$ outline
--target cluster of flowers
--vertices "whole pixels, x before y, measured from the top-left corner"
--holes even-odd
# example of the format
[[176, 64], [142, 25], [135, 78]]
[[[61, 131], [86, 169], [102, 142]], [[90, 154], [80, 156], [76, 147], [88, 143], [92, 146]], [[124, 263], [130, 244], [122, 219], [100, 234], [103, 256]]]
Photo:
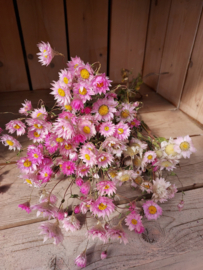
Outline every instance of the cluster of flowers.
[[[76, 215], [88, 213], [97, 220], [97, 224], [88, 230], [88, 237], [98, 238], [104, 243], [115, 239], [126, 244], [128, 240], [122, 226], [123, 220], [129, 230], [139, 234], [144, 232], [143, 219], [157, 219], [162, 213], [162, 209], [158, 204], [173, 198], [178, 189], [163, 178], [162, 170], [173, 171], [181, 158], [188, 158], [195, 150], [189, 136], [166, 140], [163, 137], [161, 141], [153, 137], [150, 143], [146, 140], [141, 140], [137, 134], [142, 131], [141, 123], [137, 118], [137, 112], [139, 108], [139, 102], [119, 102], [119, 98], [116, 93], [117, 89], [110, 90], [111, 82], [105, 74], [101, 74], [93, 70], [93, 65], [85, 64], [78, 56], [67, 63], [67, 68], [59, 72], [59, 80], [53, 82], [51, 93], [56, 101], [55, 106], [48, 111], [44, 106], [34, 109], [30, 101], [26, 100], [19, 112], [26, 117], [6, 123], [6, 130], [11, 134], [15, 133], [18, 137], [26, 133], [28, 138], [34, 143], [28, 146], [26, 155], [18, 160], [17, 165], [21, 172], [20, 176], [29, 186], [39, 188], [43, 190], [38, 204], [33, 205], [28, 201], [18, 206], [29, 212], [37, 209], [37, 215], [42, 214], [49, 219], [55, 219], [55, 222], [45, 222], [40, 227], [45, 242], [48, 238], [53, 238], [54, 244], [58, 244], [64, 239], [61, 227], [68, 231], [74, 232], [82, 227]], [[139, 206], [135, 201], [129, 203], [117, 225], [113, 226], [109, 218], [118, 209], [115, 202], [117, 198], [117, 187], [127, 183], [148, 195], [151, 199], [142, 201]], [[55, 55], [49, 44], [42, 43], [38, 45], [40, 51], [39, 55], [41, 63], [47, 66]], [[58, 207], [58, 199], [54, 194], [54, 188], [61, 180], [56, 179], [62, 175], [67, 176], [67, 188]], [[0, 141], [11, 150], [21, 150], [22, 146], [18, 140], [11, 135], [1, 134]], [[72, 203], [72, 211], [71, 215], [67, 213], [66, 195], [72, 185], [78, 186], [78, 194], [71, 195], [77, 203]], [[74, 260], [79, 267], [86, 267], [86, 250]], [[51, 181], [55, 183], [51, 191], [46, 190], [46, 184]], [[101, 255], [102, 259], [106, 258], [107, 252], [103, 251]], [[55, 110], [59, 110], [60, 114], [54, 114]]]

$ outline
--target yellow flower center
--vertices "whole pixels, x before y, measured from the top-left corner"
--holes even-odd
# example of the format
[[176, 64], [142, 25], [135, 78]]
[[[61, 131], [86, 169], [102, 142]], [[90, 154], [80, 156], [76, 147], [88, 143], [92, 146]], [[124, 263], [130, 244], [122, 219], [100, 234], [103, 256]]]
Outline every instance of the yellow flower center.
[[129, 124], [134, 125], [135, 125], [135, 122], [133, 121]]
[[180, 144], [180, 148], [182, 151], [186, 151], [190, 148], [190, 144], [187, 142], [185, 141]]
[[27, 159], [23, 164], [25, 167], [29, 167], [33, 164], [32, 163], [31, 161]]
[[85, 126], [84, 125], [83, 130], [86, 134], [89, 134], [91, 130], [90, 129], [88, 126]]
[[109, 172], [109, 175], [113, 178], [115, 178], [117, 175], [117, 173], [113, 171]]
[[118, 238], [122, 238], [120, 234], [118, 237]]
[[72, 106], [70, 105], [66, 105], [64, 106], [67, 110], [72, 111]]
[[149, 213], [152, 214], [156, 214], [157, 212], [157, 211], [156, 207], [151, 205], [151, 206], [148, 207]]
[[132, 219], [131, 222], [134, 226], [135, 225], [137, 224], [137, 220], [136, 219]]
[[39, 137], [41, 135], [37, 133], [39, 132], [35, 132], [32, 134], [36, 137]]
[[109, 129], [109, 127], [107, 126], [103, 129], [106, 131], [110, 130]]
[[87, 91], [86, 88], [83, 87], [82, 89], [79, 89], [79, 93], [82, 95], [86, 95]]
[[87, 208], [91, 207], [89, 206], [91, 205], [86, 205]]
[[153, 157], [152, 155], [148, 155], [147, 157], [150, 161]]
[[6, 140], [6, 142], [9, 146], [13, 146], [15, 144], [10, 140]]
[[66, 146], [65, 144], [65, 149], [68, 150], [72, 149], [72, 145], [71, 144], [67, 144]]
[[81, 172], [83, 172], [87, 171], [87, 169], [82, 169]]
[[33, 158], [38, 158], [38, 155], [36, 154], [32, 155], [35, 157]]
[[42, 125], [34, 124], [34, 127], [38, 129], [42, 129], [44, 127]]
[[108, 206], [102, 203], [101, 202], [98, 206], [99, 210], [105, 210], [107, 207]]
[[166, 154], [174, 156], [177, 154], [174, 149], [174, 145], [172, 144], [170, 144], [166, 146], [165, 150]]
[[144, 188], [149, 189], [150, 188], [149, 184], [144, 184], [144, 186], [143, 184]]
[[101, 156], [101, 160], [102, 162], [106, 160], [107, 159], [104, 155], [102, 158]]
[[84, 79], [88, 79], [90, 75], [87, 69], [82, 69], [80, 72], [81, 77]]
[[67, 77], [64, 77], [63, 80], [65, 84], [68, 84], [69, 81]]
[[60, 137], [56, 138], [56, 140], [57, 142], [61, 143], [65, 140], [63, 138]]
[[20, 127], [17, 123], [14, 127], [15, 129], [19, 129]]
[[48, 55], [46, 54], [47, 50], [44, 50], [43, 53], [44, 53], [44, 57], [47, 58]]
[[121, 176], [120, 180], [121, 178], [121, 181], [125, 182], [123, 181], [127, 181], [131, 178], [130, 177], [128, 174], [124, 174], [126, 175]]
[[119, 128], [118, 127], [118, 132], [119, 134], [123, 134], [124, 130], [125, 129]]
[[100, 115], [104, 116], [108, 114], [109, 110], [108, 106], [106, 105], [102, 105], [100, 106], [98, 111]]
[[74, 66], [75, 70], [76, 68], [78, 65], [79, 64], [75, 64]]
[[135, 178], [134, 181], [136, 184], [140, 185], [142, 182], [142, 178], [143, 177], [139, 176]]
[[58, 90], [58, 94], [63, 97], [65, 96], [65, 91], [63, 89], [59, 88]]
[[69, 170], [72, 168], [69, 166], [65, 167]]
[[90, 156], [87, 154], [85, 154], [85, 158], [86, 160], [90, 160]]
[[127, 118], [130, 114], [128, 110], [123, 110], [121, 113], [121, 117], [123, 118]]
[[32, 184], [32, 181], [28, 179], [26, 179], [26, 181], [28, 184]]
[[105, 189], [109, 189], [109, 185], [107, 185], [103, 188]]
[[40, 117], [42, 114], [43, 113], [39, 113], [38, 112], [37, 117]]
[[104, 83], [102, 81], [101, 83], [97, 83], [97, 87], [99, 88], [103, 87]]
[[46, 173], [43, 175], [46, 177], [49, 175]]

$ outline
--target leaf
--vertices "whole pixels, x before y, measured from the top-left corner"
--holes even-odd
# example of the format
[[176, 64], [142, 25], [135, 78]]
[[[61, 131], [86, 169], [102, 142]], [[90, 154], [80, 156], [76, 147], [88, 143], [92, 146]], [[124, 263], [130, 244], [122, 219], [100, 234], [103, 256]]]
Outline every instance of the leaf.
[[176, 173], [174, 172], [172, 172], [168, 175], [172, 176], [176, 176]]
[[167, 141], [166, 138], [162, 137], [158, 137], [157, 140], [157, 141], [161, 143], [161, 142], [166, 141]]
[[78, 198], [80, 196], [77, 194], [73, 194], [72, 193], [71, 198]]

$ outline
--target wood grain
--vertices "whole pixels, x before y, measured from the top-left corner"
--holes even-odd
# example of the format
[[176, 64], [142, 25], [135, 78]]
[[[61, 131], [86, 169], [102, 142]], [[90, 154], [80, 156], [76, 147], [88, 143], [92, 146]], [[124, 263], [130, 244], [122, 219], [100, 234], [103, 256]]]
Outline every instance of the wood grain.
[[124, 1], [120, 0], [112, 0], [111, 32], [110, 51], [110, 77], [113, 81], [117, 83], [121, 81], [121, 69], [126, 68], [132, 70], [134, 77], [137, 77], [138, 73], [141, 73], [144, 55], [145, 44], [146, 38], [147, 25], [149, 12], [149, 7], [150, 1], [148, 0], [138, 1], [140, 0], [128, 0]]
[[15, 13], [12, 0], [0, 0], [0, 16], [1, 20], [0, 27], [0, 79], [1, 82], [0, 87], [0, 92], [16, 91], [29, 89], [23, 54], [19, 34]]
[[[18, 7], [19, 11], [23, 34], [26, 50], [27, 56], [30, 55], [34, 58], [31, 60], [28, 56], [28, 61], [33, 89], [43, 89], [41, 88], [50, 89], [50, 83], [54, 80], [58, 80], [58, 74], [59, 70], [66, 67], [67, 55], [65, 24], [64, 15], [63, 0], [41, 0], [37, 1], [33, 0], [28, 1], [24, 0], [17, 0]], [[42, 41], [51, 43], [52, 48], [61, 53], [64, 54], [64, 57], [59, 56], [55, 56], [51, 64], [47, 68], [43, 66], [38, 62], [38, 58], [36, 54], [38, 51], [37, 44]]]
[[158, 87], [158, 92], [165, 98], [171, 102], [176, 106], [180, 103], [179, 102], [185, 79], [185, 77], [193, 46], [196, 32], [198, 25], [202, 8], [202, 1], [200, 0], [195, 1], [191, 0], [172, 0], [170, 15], [168, 25], [161, 66], [161, 72], [169, 72], [169, 75], [160, 76]]
[[193, 51], [189, 67], [185, 85], [180, 103], [180, 109], [198, 121], [202, 124], [203, 124], [203, 102], [202, 87], [203, 65], [202, 59], [203, 55], [202, 43], [203, 41], [203, 16], [201, 16], [201, 19]]
[[[181, 199], [181, 194], [177, 194], [175, 198], [169, 202], [161, 205], [163, 209], [163, 215], [156, 221], [149, 221], [143, 220], [144, 225], [147, 230], [142, 236], [129, 231], [124, 226], [129, 242], [126, 246], [117, 242], [111, 243], [108, 250], [108, 256], [106, 260], [101, 261], [100, 256], [101, 250], [105, 250], [105, 246], [98, 240], [94, 241], [90, 240], [87, 251], [87, 270], [100, 269], [98, 270], [115, 269], [125, 270], [130, 269], [157, 269], [157, 268], [174, 270], [177, 269], [202, 269], [197, 267], [202, 265], [203, 245], [202, 237], [203, 233], [203, 222], [201, 210], [203, 208], [202, 189], [188, 191], [184, 197], [185, 203], [184, 209], [179, 213], [177, 205]], [[84, 250], [87, 242], [86, 231], [85, 226], [80, 230], [75, 233], [68, 233], [63, 231], [65, 235], [64, 243], [55, 247], [49, 239], [44, 245], [42, 242], [43, 238], [39, 233], [38, 227], [42, 223], [37, 223], [5, 230], [0, 232], [0, 251], [2, 259], [1, 264], [2, 269], [30, 269], [30, 265], [35, 270], [52, 269], [50, 264], [54, 261], [59, 269], [78, 269], [74, 264], [74, 258]], [[196, 268], [191, 268], [190, 258], [194, 262], [193, 258], [195, 258]], [[88, 218], [88, 228], [93, 225], [92, 220]]]
[[101, 64], [101, 72], [106, 72], [107, 64], [107, 40], [108, 32], [107, 34], [108, 24], [108, 0], [98, 1], [100, 0], [76, 0], [74, 1], [70, 0], [66, 0], [67, 6], [68, 28], [69, 34], [70, 56], [72, 57], [79, 56], [85, 62], [93, 63], [99, 61]]
[[[160, 1], [152, 0], [151, 4], [149, 26], [148, 28], [147, 41], [145, 56], [143, 75], [145, 76], [150, 73], [155, 73], [159, 74], [160, 70], [162, 57], [164, 46], [164, 42], [166, 33], [168, 18], [170, 10], [171, 0]], [[152, 75], [152, 76], [145, 78], [144, 81], [146, 84], [156, 90], [158, 82], [159, 75]]]

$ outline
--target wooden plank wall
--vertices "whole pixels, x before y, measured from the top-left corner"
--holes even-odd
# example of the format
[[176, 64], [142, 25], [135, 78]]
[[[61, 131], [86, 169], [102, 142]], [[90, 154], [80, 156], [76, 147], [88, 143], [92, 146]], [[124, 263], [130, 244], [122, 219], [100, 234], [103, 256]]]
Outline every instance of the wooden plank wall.
[[[0, 91], [12, 91], [34, 89], [49, 89], [52, 80], [57, 80], [59, 70], [66, 67], [66, 60], [79, 55], [86, 62], [92, 63], [98, 61], [102, 64], [101, 72], [106, 72], [114, 82], [119, 83], [121, 79], [121, 68], [127, 68], [133, 71], [134, 76], [141, 72], [145, 76], [150, 73], [156, 73], [156, 75], [144, 78], [144, 82], [176, 106], [203, 124], [203, 112], [201, 82], [203, 66], [202, 35], [203, 30], [202, 13], [203, 0], [128, 0], [77, 0], [73, 1], [69, 0], [0, 0]], [[42, 40], [46, 42], [49, 41], [54, 49], [64, 54], [64, 57], [55, 57], [50, 67], [43, 67], [39, 64], [36, 54], [38, 50], [36, 44]], [[168, 71], [167, 75], [160, 74]], [[19, 20], [15, 19], [19, 16]]]

